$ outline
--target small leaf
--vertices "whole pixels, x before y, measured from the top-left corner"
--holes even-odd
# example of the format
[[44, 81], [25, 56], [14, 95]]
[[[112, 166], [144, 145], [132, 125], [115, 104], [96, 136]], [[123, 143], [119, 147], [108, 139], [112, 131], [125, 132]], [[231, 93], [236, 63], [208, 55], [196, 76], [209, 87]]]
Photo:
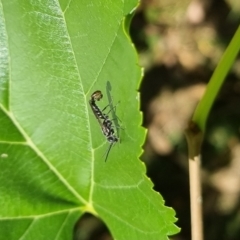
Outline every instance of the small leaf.
[[[136, 90], [141, 76], [141, 70], [138, 65], [136, 53], [125, 31], [125, 21], [130, 19], [129, 14], [136, 5], [136, 1], [114, 1], [106, 3], [105, 1], [77, 1], [73, 0], [56, 2], [52, 1], [16, 1], [2, 0], [0, 20], [1, 37], [0, 50], [1, 55], [0, 104], [0, 195], [1, 239], [47, 239], [71, 239], [73, 226], [82, 213], [87, 211], [100, 217], [108, 226], [115, 239], [167, 239], [167, 235], [175, 234], [179, 229], [172, 223], [176, 221], [173, 210], [164, 206], [161, 196], [152, 190], [152, 185], [145, 175], [145, 166], [138, 159], [146, 132], [141, 127], [141, 115], [139, 111], [139, 96]], [[113, 146], [105, 164], [104, 157], [109, 146], [89, 105], [90, 95], [97, 90], [102, 90], [104, 97], [97, 103], [101, 109], [107, 105], [116, 106], [108, 115], [117, 116], [113, 121], [121, 126], [115, 132], [119, 134], [120, 142]]]

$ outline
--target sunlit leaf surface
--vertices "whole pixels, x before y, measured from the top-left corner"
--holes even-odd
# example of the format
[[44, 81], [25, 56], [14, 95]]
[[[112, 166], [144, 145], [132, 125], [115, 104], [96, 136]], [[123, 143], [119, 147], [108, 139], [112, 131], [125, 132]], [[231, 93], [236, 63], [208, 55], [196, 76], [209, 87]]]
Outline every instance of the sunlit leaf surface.
[[[63, 1], [53, 1], [1, 0], [0, 25], [0, 144], [0, 239], [72, 239], [73, 226], [82, 213], [87, 211], [99, 217], [106, 223], [115, 239], [165, 239], [179, 230], [175, 225], [174, 210], [164, 207], [162, 197], [153, 191], [151, 182], [145, 177], [145, 168], [138, 158], [141, 153], [141, 146], [144, 140], [145, 132], [141, 126], [141, 115], [139, 111], [139, 97], [137, 90], [142, 71], [138, 65], [137, 56], [124, 27], [125, 21], [136, 6], [137, 1]], [[104, 97], [97, 103], [101, 110], [110, 103], [110, 107], [117, 106], [108, 114], [117, 127], [115, 131], [120, 141], [113, 146], [105, 163], [105, 157], [109, 144], [102, 133], [99, 125], [89, 106], [90, 95], [96, 90], [101, 90]]]

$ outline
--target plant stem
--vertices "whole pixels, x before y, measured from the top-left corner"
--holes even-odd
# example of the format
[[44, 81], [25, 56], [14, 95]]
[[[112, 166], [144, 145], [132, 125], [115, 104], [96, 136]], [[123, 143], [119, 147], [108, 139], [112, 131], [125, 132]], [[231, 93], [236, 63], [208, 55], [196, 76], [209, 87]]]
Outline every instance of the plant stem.
[[192, 240], [203, 240], [203, 234], [202, 211], [202, 207], [201, 184], [201, 165], [200, 152], [203, 136], [203, 134], [196, 125], [192, 122], [186, 130], [185, 133], [187, 139], [189, 154], [189, 169], [190, 191], [191, 213], [191, 226]]

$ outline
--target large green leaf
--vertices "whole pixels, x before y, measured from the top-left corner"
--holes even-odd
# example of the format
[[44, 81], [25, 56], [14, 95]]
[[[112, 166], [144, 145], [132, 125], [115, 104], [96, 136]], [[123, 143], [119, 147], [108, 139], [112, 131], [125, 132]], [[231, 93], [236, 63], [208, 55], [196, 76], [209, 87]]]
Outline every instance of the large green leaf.
[[[164, 206], [162, 197], [152, 190], [152, 183], [146, 178], [144, 165], [138, 160], [145, 134], [141, 124], [141, 115], [139, 111], [139, 97], [136, 90], [141, 76], [141, 70], [138, 66], [136, 54], [124, 27], [125, 22], [129, 22], [132, 13], [137, 1], [88, 1], [67, 0], [55, 1], [1, 0], [0, 39], [0, 152], [0, 239], [71, 239], [73, 226], [82, 213], [89, 212], [101, 218], [108, 226], [115, 239], [166, 239], [168, 235], [176, 233], [179, 229], [173, 224], [176, 220], [172, 209]], [[98, 103], [101, 109], [110, 102], [119, 103], [110, 114], [116, 112], [115, 124], [120, 123], [121, 127], [117, 129], [121, 141], [111, 148], [106, 164], [104, 160], [108, 144], [88, 104], [91, 94], [96, 90], [101, 90], [105, 96]]]

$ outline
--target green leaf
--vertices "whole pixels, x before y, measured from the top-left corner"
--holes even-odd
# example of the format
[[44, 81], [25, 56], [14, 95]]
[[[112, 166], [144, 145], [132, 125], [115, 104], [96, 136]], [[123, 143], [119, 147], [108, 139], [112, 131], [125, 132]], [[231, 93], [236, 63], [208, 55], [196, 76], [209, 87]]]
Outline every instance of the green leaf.
[[[89, 212], [101, 218], [108, 226], [115, 239], [167, 239], [167, 235], [175, 234], [179, 229], [174, 225], [175, 220], [173, 209], [164, 206], [164, 201], [160, 195], [152, 190], [152, 184], [145, 176], [145, 165], [138, 160], [146, 132], [141, 127], [141, 115], [139, 111], [139, 96], [136, 90], [141, 76], [141, 70], [138, 65], [136, 54], [124, 27], [137, 3], [135, 0], [125, 2], [121, 1], [79, 1], [73, 0], [56, 2], [52, 1], [2, 0], [0, 8], [0, 57], [0, 166], [1, 171], [0, 180], [0, 239], [49, 239], [71, 239], [73, 226], [79, 217], [85, 212]], [[101, 107], [118, 104], [110, 114], [119, 117], [112, 122], [122, 125], [116, 130], [121, 141], [113, 146], [105, 164], [104, 159], [109, 144], [104, 137], [88, 103], [91, 95], [96, 90], [102, 90], [104, 98], [96, 103]]]

